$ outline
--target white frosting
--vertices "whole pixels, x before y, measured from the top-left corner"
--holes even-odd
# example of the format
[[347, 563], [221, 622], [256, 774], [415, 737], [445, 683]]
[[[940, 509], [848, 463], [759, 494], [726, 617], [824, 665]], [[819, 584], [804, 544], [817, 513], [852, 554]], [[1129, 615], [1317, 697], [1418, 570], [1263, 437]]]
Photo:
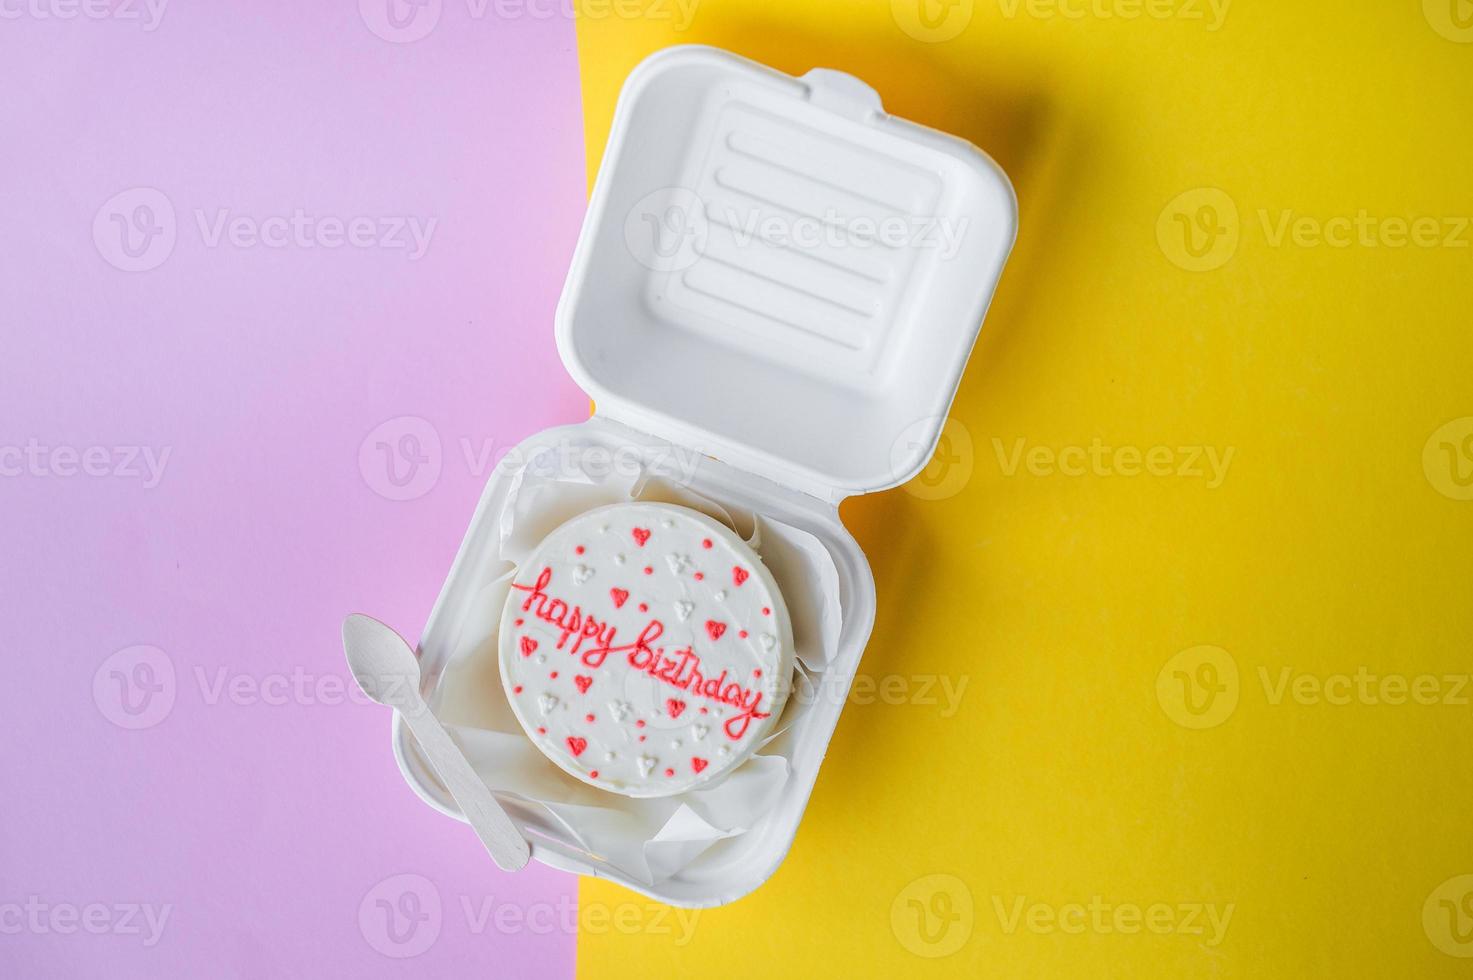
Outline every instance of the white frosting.
[[745, 761], [774, 724], [786, 698], [792, 669], [793, 647], [790, 620], [775, 582], [756, 554], [727, 527], [692, 509], [658, 503], [625, 503], [589, 511], [565, 523], [541, 542], [517, 570], [500, 625], [500, 666], [507, 697], [529, 737], [561, 768], [593, 786], [634, 797], [668, 796], [709, 784]]

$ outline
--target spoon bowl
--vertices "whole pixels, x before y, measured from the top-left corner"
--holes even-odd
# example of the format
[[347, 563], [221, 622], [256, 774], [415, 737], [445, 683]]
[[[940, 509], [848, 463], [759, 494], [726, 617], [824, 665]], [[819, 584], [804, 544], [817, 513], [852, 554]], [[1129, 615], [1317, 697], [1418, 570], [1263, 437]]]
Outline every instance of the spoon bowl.
[[368, 697], [401, 713], [429, 762], [496, 863], [502, 870], [515, 871], [525, 867], [530, 857], [530, 847], [461, 750], [426, 704], [419, 690], [421, 675], [418, 659], [409, 644], [390, 627], [368, 616], [353, 614], [344, 621], [342, 633], [346, 656], [353, 676]]

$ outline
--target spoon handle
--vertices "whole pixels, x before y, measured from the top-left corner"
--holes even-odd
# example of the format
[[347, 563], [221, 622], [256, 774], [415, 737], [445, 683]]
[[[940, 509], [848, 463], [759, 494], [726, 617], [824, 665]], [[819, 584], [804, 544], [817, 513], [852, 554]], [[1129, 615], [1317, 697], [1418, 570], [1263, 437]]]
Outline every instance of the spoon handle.
[[419, 711], [403, 714], [426, 756], [499, 868], [506, 871], [518, 871], [527, 865], [530, 855], [529, 846], [483, 781], [476, 773], [463, 753], [428, 707], [422, 705]]

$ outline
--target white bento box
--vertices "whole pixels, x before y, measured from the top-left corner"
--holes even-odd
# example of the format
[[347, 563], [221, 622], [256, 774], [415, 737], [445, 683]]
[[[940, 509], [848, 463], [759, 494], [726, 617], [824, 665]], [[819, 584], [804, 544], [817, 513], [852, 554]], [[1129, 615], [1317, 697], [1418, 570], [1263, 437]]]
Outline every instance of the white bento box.
[[[543, 864], [608, 879], [675, 906], [709, 907], [741, 898], [772, 875], [791, 845], [874, 621], [874, 584], [865, 556], [838, 517], [843, 497], [891, 488], [915, 476], [928, 461], [1016, 233], [1016, 203], [1007, 177], [986, 154], [957, 138], [883, 114], [878, 94], [851, 76], [820, 68], [797, 79], [717, 49], [684, 45], [657, 53], [633, 71], [623, 91], [556, 319], [556, 338], [564, 365], [597, 406], [589, 422], [536, 434], [505, 457], [493, 473], [421, 639], [419, 651], [431, 705], [470, 620], [485, 618], [485, 589], [511, 571], [498, 552], [509, 500], [541, 452], [619, 454], [704, 498], [805, 532], [826, 548], [836, 574], [827, 586], [840, 617], [829, 623], [825, 685], [839, 696], [810, 699], [787, 724], [783, 752], [791, 767], [779, 797], [755, 825], [705, 848], [675, 872], [658, 879], [629, 873], [586, 847], [541, 805], [507, 792], [497, 793]], [[460, 814], [396, 716], [393, 749], [407, 782], [428, 804], [454, 817]], [[678, 457], [700, 461], [678, 472], [668, 462]]]

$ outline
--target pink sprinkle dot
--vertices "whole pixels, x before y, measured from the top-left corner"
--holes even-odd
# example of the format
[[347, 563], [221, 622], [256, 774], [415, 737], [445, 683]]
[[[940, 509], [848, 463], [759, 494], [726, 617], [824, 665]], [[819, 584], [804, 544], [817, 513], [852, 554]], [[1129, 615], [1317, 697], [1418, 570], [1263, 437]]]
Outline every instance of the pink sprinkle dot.
[[639, 742], [643, 742], [646, 740], [647, 736], [641, 735], [637, 738]]
[[707, 714], [709, 713], [707, 708], [703, 707], [702, 706], [699, 710], [701, 714]]
[[592, 713], [588, 713], [585, 718], [586, 722], [591, 723], [595, 721], [595, 717]]
[[670, 768], [665, 769], [665, 776], [670, 777], [674, 775], [674, 770]]
[[514, 625], [519, 627], [524, 624], [524, 619], [519, 618], [514, 621]]
[[754, 669], [753, 673], [755, 677], [762, 677], [762, 669]]
[[705, 577], [703, 573], [698, 571], [694, 574], [694, 578], [698, 581], [702, 581]]
[[559, 675], [558, 671], [553, 671], [549, 674], [551, 678], [556, 679]]
[[645, 727], [645, 722], [642, 718], [636, 721], [636, 727], [641, 728]]
[[762, 612], [763, 616], [767, 616], [771, 615], [771, 611], [769, 607], [763, 607]]
[[703, 540], [702, 544], [704, 549], [710, 549], [713, 547], [713, 543], [711, 539], [708, 538]]
[[644, 603], [640, 603], [638, 608], [640, 612], [648, 612], [648, 605]]
[[739, 637], [744, 639], [748, 637], [748, 632], [745, 630], [739, 630]]
[[644, 574], [649, 575], [653, 575], [653, 568], [647, 565], [643, 570]]
[[516, 685], [513, 690], [515, 694], [521, 694], [524, 688], [520, 685]]
[[546, 727], [538, 727], [537, 732], [541, 735], [546, 735]]
[[596, 770], [591, 770], [589, 776], [593, 779], [597, 779], [599, 776], [599, 772]]
[[583, 555], [585, 552], [585, 547], [580, 545], [575, 548], [575, 553], [578, 555]]

